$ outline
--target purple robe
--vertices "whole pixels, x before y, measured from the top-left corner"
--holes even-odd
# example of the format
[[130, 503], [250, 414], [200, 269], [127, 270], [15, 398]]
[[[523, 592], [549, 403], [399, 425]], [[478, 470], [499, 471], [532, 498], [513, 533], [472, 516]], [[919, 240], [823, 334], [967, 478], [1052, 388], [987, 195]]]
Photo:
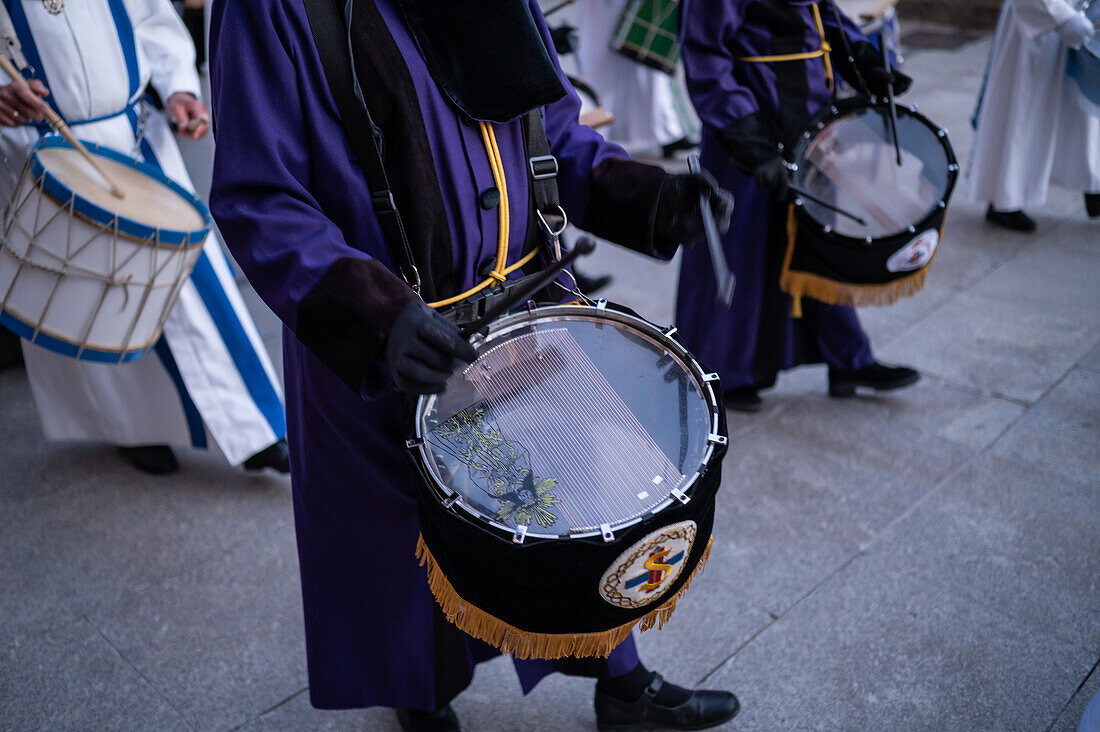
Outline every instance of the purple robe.
[[[704, 125], [701, 154], [703, 165], [736, 200], [731, 226], [722, 242], [738, 281], [731, 309], [715, 304], [713, 279], [705, 247], [697, 246], [684, 252], [677, 302], [677, 323], [685, 343], [701, 361], [720, 374], [724, 389], [773, 386], [778, 371], [801, 364], [824, 361], [834, 368], [857, 369], [873, 363], [869, 341], [853, 308], [826, 305], [804, 297], [802, 319], [790, 318], [791, 298], [777, 288], [782, 257], [786, 244], [786, 206], [756, 185], [750, 169], [781, 153], [777, 143], [789, 145], [810, 117], [831, 99], [822, 59], [765, 64], [742, 62], [735, 59], [818, 50], [821, 44], [810, 6], [814, 3], [782, 0], [684, 0], [681, 46], [689, 93]], [[848, 73], [831, 4], [820, 3], [821, 16], [834, 49], [831, 60], [840, 76]], [[866, 40], [854, 25], [841, 15], [844, 34], [854, 43]], [[730, 159], [731, 148], [740, 160]]]
[[[355, 163], [318, 55], [301, 0], [223, 0], [212, 5], [211, 54], [217, 140], [212, 209], [226, 242], [261, 297], [284, 322], [284, 356], [295, 519], [301, 568], [311, 701], [321, 708], [381, 706], [435, 709], [468, 685], [474, 664], [497, 653], [446, 623], [429, 591], [425, 571], [414, 556], [418, 527], [411, 475], [404, 453], [403, 399], [390, 385], [379, 351], [379, 333], [413, 294], [389, 272], [390, 262], [363, 174]], [[499, 212], [479, 207], [479, 193], [495, 185], [477, 125], [467, 124], [434, 82], [392, 0], [375, 2], [409, 70], [430, 146], [453, 246], [453, 284], [461, 292], [480, 280], [477, 267], [496, 252]], [[588, 204], [615, 198], [596, 191], [594, 167], [626, 159], [626, 154], [577, 121], [580, 102], [573, 93], [546, 108], [545, 126], [558, 164], [562, 204], [572, 220], [585, 222]], [[507, 177], [512, 221], [509, 262], [520, 258], [528, 212], [528, 188], [521, 126], [519, 120], [494, 126]], [[638, 664], [634, 642], [629, 638], [605, 661], [573, 663], [567, 672], [623, 674]], [[525, 692], [562, 663], [518, 660], [515, 664]], [[644, 173], [651, 222], [659, 187], [658, 173]], [[652, 232], [640, 248], [669, 254], [667, 243], [653, 241]], [[536, 4], [530, 3], [547, 47], [553, 48]], [[365, 388], [360, 396], [347, 386], [361, 374]], [[638, 221], [637, 209], [622, 209], [622, 221]]]

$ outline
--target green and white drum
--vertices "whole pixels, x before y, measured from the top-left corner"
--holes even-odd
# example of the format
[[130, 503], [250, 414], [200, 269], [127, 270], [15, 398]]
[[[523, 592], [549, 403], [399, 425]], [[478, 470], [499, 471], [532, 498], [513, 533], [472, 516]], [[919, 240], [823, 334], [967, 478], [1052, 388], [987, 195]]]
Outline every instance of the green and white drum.
[[611, 41], [611, 49], [635, 61], [672, 75], [679, 60], [680, 0], [628, 0]]

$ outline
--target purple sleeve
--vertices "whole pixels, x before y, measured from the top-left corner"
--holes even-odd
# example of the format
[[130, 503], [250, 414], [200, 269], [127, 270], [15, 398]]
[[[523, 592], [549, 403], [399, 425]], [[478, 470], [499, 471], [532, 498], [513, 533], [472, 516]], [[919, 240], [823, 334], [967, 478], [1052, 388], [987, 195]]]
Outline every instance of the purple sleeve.
[[607, 141], [595, 130], [579, 122], [581, 102], [560, 66], [548, 29], [537, 2], [530, 0], [529, 4], [547, 49], [568, 92], [566, 96], [545, 108], [544, 123], [552, 153], [559, 161], [558, 185], [562, 206], [571, 220], [582, 228], [604, 238], [643, 253], [667, 259], [674, 253], [677, 245], [656, 235], [654, 227], [661, 186], [666, 176], [664, 169], [632, 161], [621, 147]]
[[681, 50], [689, 94], [702, 122], [714, 131], [723, 130], [744, 117], [759, 111], [759, 106], [752, 91], [738, 83], [734, 74], [735, 61], [731, 40], [742, 24], [741, 2], [734, 0], [684, 0], [682, 9]]
[[[211, 43], [211, 86], [217, 138], [211, 208], [228, 247], [261, 297], [298, 338], [350, 386], [358, 391], [377, 357], [388, 326], [413, 293], [379, 262], [346, 242], [340, 227], [323, 210], [315, 194], [314, 156], [327, 155], [330, 161], [343, 161], [345, 170], [332, 173], [357, 176], [344, 149], [346, 144], [330, 98], [323, 97], [325, 81], [304, 15], [294, 15], [290, 4], [261, 0], [220, 0], [212, 6]], [[363, 214], [368, 232], [382, 240], [372, 210]], [[314, 128], [323, 122], [331, 137], [319, 145]]]

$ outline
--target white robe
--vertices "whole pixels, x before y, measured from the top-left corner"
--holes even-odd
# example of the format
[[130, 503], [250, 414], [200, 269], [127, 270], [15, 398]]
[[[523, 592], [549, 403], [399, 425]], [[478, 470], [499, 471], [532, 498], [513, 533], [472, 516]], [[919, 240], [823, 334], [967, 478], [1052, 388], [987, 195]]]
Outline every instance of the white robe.
[[1005, 0], [993, 43], [967, 180], [966, 195], [971, 201], [992, 203], [998, 210], [1016, 210], [1044, 205], [1051, 182], [1080, 192], [1100, 192], [1100, 107], [1088, 100], [1067, 72], [1068, 48], [1054, 30], [1077, 13], [1074, 3], [1063, 0]]
[[579, 0], [576, 4], [576, 25], [578, 29], [577, 61], [581, 79], [593, 87], [599, 97], [601, 107], [609, 111], [615, 118], [614, 124], [602, 131], [606, 138], [630, 147], [664, 145], [685, 137], [688, 132], [677, 108], [673, 77], [627, 58], [610, 49], [610, 42], [626, 2], [622, 0]]
[[[275, 372], [234, 281], [228, 261], [214, 234], [207, 238], [194, 274], [184, 286], [164, 327], [164, 345], [136, 361], [118, 366], [79, 361], [24, 342], [28, 375], [46, 436], [51, 439], [94, 440], [125, 446], [155, 444], [217, 448], [235, 465], [286, 435], [283, 396]], [[194, 189], [165, 116], [154, 112], [145, 123], [144, 142], [138, 147], [132, 113], [85, 124], [79, 123], [126, 110], [150, 83], [164, 100], [175, 91], [201, 95], [191, 39], [168, 0], [69, 0], [58, 16], [47, 12], [41, 0], [14, 0], [13, 20], [21, 36], [31, 35], [34, 44], [21, 43], [30, 64], [38, 66], [36, 77], [45, 81], [57, 106], [78, 136], [155, 163], [184, 188]], [[8, 171], [0, 171], [0, 200], [7, 201], [28, 151], [41, 135], [33, 126], [0, 132], [0, 154]], [[111, 9], [122, 14], [117, 25]]]

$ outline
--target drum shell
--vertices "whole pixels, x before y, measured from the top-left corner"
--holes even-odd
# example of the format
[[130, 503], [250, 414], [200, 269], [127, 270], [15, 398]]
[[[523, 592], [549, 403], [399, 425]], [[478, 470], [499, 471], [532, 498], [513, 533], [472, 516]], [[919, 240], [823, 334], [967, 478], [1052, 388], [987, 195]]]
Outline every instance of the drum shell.
[[[518, 545], [464, 514], [442, 508], [435, 494], [421, 481], [418, 496], [421, 535], [435, 560], [461, 599], [527, 633], [564, 634], [596, 633], [613, 629], [638, 620], [661, 606], [663, 601], [676, 595], [693, 574], [709, 545], [713, 523], [714, 497], [721, 480], [720, 464], [716, 459], [700, 477], [687, 505], [676, 504], [615, 535], [614, 541], [605, 543], [601, 538], [571, 539], [530, 539]], [[604, 601], [599, 592], [602, 576], [624, 550], [660, 528], [688, 520], [696, 523], [696, 535], [687, 559], [677, 578], [657, 598], [640, 608], [625, 609]]]
[[668, 74], [674, 74], [679, 58], [679, 35], [680, 31], [679, 10], [680, 0], [629, 0], [626, 4], [611, 40], [611, 49], [632, 60]]
[[[928, 232], [934, 232], [937, 246], [946, 216], [946, 209], [939, 209], [921, 221], [912, 231], [873, 240], [869, 242], [822, 231], [816, 222], [807, 215], [801, 207], [795, 206], [795, 216], [798, 224], [797, 245], [792, 252], [789, 269], [814, 272], [836, 281], [861, 285], [874, 285], [887, 284], [912, 275], [914, 270], [889, 271], [887, 263], [893, 256], [920, 236], [929, 236]], [[917, 269], [923, 269], [931, 265], [931, 258]]]
[[[164, 319], [200, 254], [208, 229], [192, 232], [167, 232], [163, 242], [159, 231], [110, 213], [75, 194], [46, 172], [33, 154], [3, 215], [3, 236], [0, 252], [0, 322], [19, 335], [53, 351], [82, 360], [112, 363], [132, 361], [147, 352], [159, 339]], [[144, 166], [116, 152], [100, 146], [88, 145], [97, 155]], [[45, 138], [34, 148], [62, 146], [59, 139]], [[142, 171], [154, 179], [158, 173], [145, 165]], [[175, 185], [175, 193], [191, 200], [191, 196]], [[195, 201], [196, 206], [206, 219], [205, 208]]]
[[[722, 440], [713, 446], [711, 456], [694, 481], [684, 489], [689, 497], [687, 504], [675, 502], [624, 528], [617, 528], [611, 541], [590, 535], [583, 538], [555, 538], [529, 537], [517, 544], [513, 535], [462, 509], [444, 506], [433, 485], [434, 478], [420, 450], [412, 447], [418, 440], [415, 427], [409, 433], [409, 458], [414, 471], [421, 537], [432, 559], [462, 601], [525, 634], [563, 636], [605, 633], [631, 625], [665, 606], [682, 591], [709, 553], [714, 518], [715, 496], [721, 482], [721, 461], [725, 454], [727, 429], [719, 382], [713, 381], [715, 406], [711, 416]], [[626, 552], [654, 532], [686, 521], [694, 522], [696, 533], [686, 558], [675, 579], [640, 607], [621, 607], [605, 599], [600, 590], [606, 573]], [[408, 401], [407, 424], [416, 424], [417, 400]], [[617, 310], [638, 317], [632, 311], [614, 305]]]

